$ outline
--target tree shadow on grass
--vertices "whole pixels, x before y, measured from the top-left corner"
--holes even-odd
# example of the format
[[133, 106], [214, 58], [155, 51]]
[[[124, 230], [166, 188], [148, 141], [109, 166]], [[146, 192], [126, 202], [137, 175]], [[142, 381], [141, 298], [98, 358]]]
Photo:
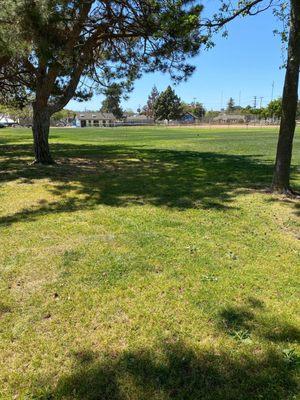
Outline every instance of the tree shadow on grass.
[[248, 299], [248, 304], [227, 306], [220, 311], [217, 326], [231, 336], [239, 340], [246, 340], [254, 335], [274, 343], [279, 343], [300, 344], [300, 329], [287, 321], [282, 320], [277, 316], [267, 314], [262, 306], [257, 307], [253, 302], [252, 299]]
[[58, 162], [57, 166], [37, 166], [28, 164], [32, 151], [30, 145], [12, 145], [2, 146], [4, 156], [0, 163], [0, 182], [15, 181], [28, 184], [46, 178], [53, 183], [46, 188], [59, 198], [50, 204], [45, 201], [38, 205], [1, 218], [0, 223], [9, 224], [22, 220], [31, 220], [46, 213], [56, 213], [89, 209], [101, 204], [110, 206], [151, 205], [175, 208], [182, 210], [193, 208], [227, 210], [234, 208], [231, 203], [237, 195], [249, 189], [264, 187], [270, 182], [273, 168], [271, 164], [264, 161], [258, 156], [242, 156], [208, 152], [185, 151], [162, 149], [151, 149], [140, 146], [131, 147], [120, 145], [75, 145], [62, 143], [52, 145], [53, 151]]
[[296, 390], [296, 382], [295, 369], [285, 362], [282, 354], [271, 350], [250, 355], [246, 353], [236, 352], [230, 355], [225, 352], [195, 351], [183, 343], [163, 344], [159, 352], [141, 350], [137, 352], [125, 352], [120, 354], [104, 355], [88, 352], [86, 357], [83, 352], [77, 353], [76, 360], [73, 370], [69, 375], [61, 378], [56, 387], [52, 390], [41, 389], [38, 396], [33, 395], [33, 399], [49, 400], [53, 399], [60, 400], [64, 399], [75, 400], [126, 400], [130, 399], [143, 400], [155, 399], [166, 400], [254, 400], [258, 399], [271, 400], [285, 400], [292, 397]]

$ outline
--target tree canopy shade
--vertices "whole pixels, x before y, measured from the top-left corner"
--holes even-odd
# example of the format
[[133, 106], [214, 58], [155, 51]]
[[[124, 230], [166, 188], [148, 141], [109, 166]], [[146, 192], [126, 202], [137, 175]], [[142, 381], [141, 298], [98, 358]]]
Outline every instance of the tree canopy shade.
[[75, 0], [9, 0], [0, 6], [0, 89], [2, 101], [23, 105], [33, 96], [33, 129], [36, 163], [52, 163], [48, 142], [50, 116], [61, 109], [73, 98], [84, 100], [92, 96], [93, 92], [117, 82], [121, 88], [130, 88], [132, 82], [144, 72], [159, 70], [170, 73], [173, 79], [178, 80], [187, 78], [195, 68], [187, 63], [185, 58], [196, 55], [202, 43], [207, 42], [207, 37], [201, 35], [199, 28], [199, 18], [202, 8], [191, 0], [123, 0], [109, 1], [87, 0], [83, 1]]

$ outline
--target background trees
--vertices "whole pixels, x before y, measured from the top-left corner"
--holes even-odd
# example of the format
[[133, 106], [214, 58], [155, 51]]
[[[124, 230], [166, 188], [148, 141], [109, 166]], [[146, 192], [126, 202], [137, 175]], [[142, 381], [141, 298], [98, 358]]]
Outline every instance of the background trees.
[[202, 103], [193, 101], [195, 102], [189, 103], [191, 104], [182, 102], [182, 104], [184, 112], [187, 112], [193, 115], [198, 119], [202, 119], [205, 116], [206, 112], [206, 111]]
[[120, 86], [117, 84], [112, 84], [112, 85], [105, 89], [104, 93], [106, 97], [103, 101], [102, 104], [101, 110], [99, 111], [112, 113], [117, 119], [121, 119], [123, 116], [123, 111], [120, 105], [121, 101], [122, 94], [122, 90]]
[[180, 98], [176, 95], [174, 91], [169, 85], [166, 90], [161, 93], [156, 100], [154, 104], [154, 116], [156, 120], [167, 120], [168, 122], [171, 120], [177, 120], [182, 116], [183, 112], [183, 107]]
[[191, 113], [197, 118], [201, 119], [205, 116], [206, 112], [206, 110], [203, 105], [202, 103], [196, 102], [191, 104]]
[[277, 119], [281, 118], [282, 110], [282, 99], [280, 98], [281, 99], [276, 99], [271, 101], [268, 105], [266, 109], [266, 115], [271, 118], [277, 118]]
[[234, 99], [231, 97], [228, 102], [227, 107], [227, 111], [228, 113], [232, 113], [235, 109], [235, 106]]
[[150, 94], [148, 97], [147, 104], [143, 107], [143, 111], [148, 117], [153, 118], [154, 118], [154, 105], [156, 101], [159, 96], [159, 92], [156, 87], [155, 85], [154, 85]]

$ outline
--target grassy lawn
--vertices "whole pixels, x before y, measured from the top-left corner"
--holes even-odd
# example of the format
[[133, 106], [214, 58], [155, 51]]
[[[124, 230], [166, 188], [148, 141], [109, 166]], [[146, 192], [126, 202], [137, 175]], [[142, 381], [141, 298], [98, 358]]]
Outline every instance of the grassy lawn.
[[[0, 399], [81, 400], [277, 400], [298, 399], [300, 352], [299, 284], [300, 258], [299, 202], [268, 194], [265, 190], [271, 180], [277, 137], [275, 129], [256, 129], [138, 128], [112, 129], [54, 129], [51, 135], [52, 147], [58, 166], [40, 167], [32, 166], [32, 143], [30, 130], [6, 129], [0, 131]], [[293, 186], [300, 189], [300, 130], [296, 134], [293, 164]]]

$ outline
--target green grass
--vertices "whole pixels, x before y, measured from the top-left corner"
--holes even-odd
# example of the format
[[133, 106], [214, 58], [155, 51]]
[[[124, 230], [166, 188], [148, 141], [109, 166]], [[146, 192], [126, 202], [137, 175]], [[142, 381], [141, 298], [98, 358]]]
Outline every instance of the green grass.
[[[81, 400], [280, 400], [297, 399], [300, 361], [299, 268], [299, 205], [296, 201], [268, 194], [266, 190], [271, 180], [277, 135], [274, 129], [257, 129], [139, 128], [121, 129], [54, 129], [51, 135], [52, 147], [58, 166], [40, 167], [32, 165], [32, 143], [30, 130], [2, 129], [0, 133], [0, 399]], [[299, 189], [300, 136], [298, 131], [295, 140], [292, 176], [293, 186]]]

